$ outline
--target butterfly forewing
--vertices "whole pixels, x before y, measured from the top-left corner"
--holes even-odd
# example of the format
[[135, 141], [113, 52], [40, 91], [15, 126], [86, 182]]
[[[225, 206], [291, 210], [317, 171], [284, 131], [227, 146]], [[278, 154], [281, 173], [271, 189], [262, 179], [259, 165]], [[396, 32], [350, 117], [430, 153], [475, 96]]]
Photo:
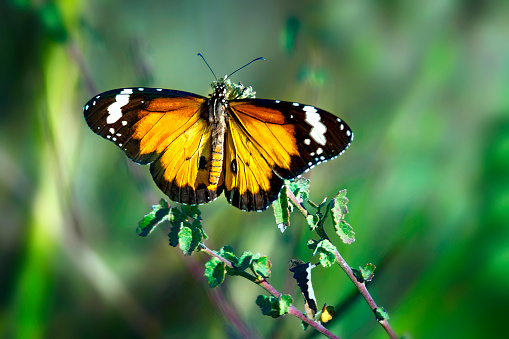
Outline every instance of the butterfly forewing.
[[186, 92], [149, 88], [128, 88], [108, 91], [97, 96], [89, 101], [84, 108], [85, 119], [90, 128], [97, 134], [111, 141], [124, 151], [130, 159], [141, 164], [147, 164], [155, 161], [166, 147], [177, 137], [184, 132], [200, 118], [200, 111], [206, 98]]
[[339, 118], [330, 113], [312, 106], [295, 103], [262, 99], [246, 99], [230, 102], [230, 108], [234, 116], [239, 122], [248, 138], [265, 150], [262, 153], [277, 175], [285, 179], [293, 179], [320, 163], [334, 158], [343, 153], [349, 146], [354, 137], [349, 126]]

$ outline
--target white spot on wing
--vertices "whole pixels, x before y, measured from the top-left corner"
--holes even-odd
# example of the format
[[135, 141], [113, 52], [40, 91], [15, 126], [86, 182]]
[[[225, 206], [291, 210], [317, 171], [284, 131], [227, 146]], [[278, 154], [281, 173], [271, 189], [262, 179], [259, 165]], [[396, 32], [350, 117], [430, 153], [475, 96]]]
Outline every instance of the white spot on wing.
[[316, 113], [317, 111], [317, 109], [315, 107], [311, 106], [304, 106], [303, 109], [306, 112]]
[[275, 100], [275, 103], [280, 103], [280, 100]]
[[340, 126], [341, 131], [342, 130], [344, 129], [344, 125], [342, 123]]
[[162, 89], [161, 88], [157, 88], [156, 91], [162, 91]]
[[348, 130], [347, 129], [346, 134], [349, 138], [351, 136], [351, 132], [352, 131]]
[[89, 106], [90, 105], [86, 105], [85, 108], [85, 110], [88, 110]]
[[140, 88], [142, 87], [138, 88], [139, 91], [143, 91], [144, 89], [145, 88]]
[[319, 155], [323, 153], [323, 149], [321, 147], [317, 149], [316, 154]]
[[120, 92], [120, 94], [116, 95], [115, 99], [116, 101], [109, 106], [107, 110], [109, 114], [106, 120], [107, 125], [108, 124], [112, 124], [116, 122], [122, 117], [122, 113], [121, 108], [126, 105], [128, 104], [130, 96], [133, 92], [133, 90], [131, 89], [125, 89]]
[[299, 103], [292, 103], [293, 106], [299, 106]]
[[306, 145], [310, 145], [311, 141], [310, 139], [305, 139], [304, 142]]
[[114, 134], [115, 132], [114, 128], [110, 128], [109, 131], [111, 134]]
[[306, 113], [306, 117], [305, 121], [313, 127], [310, 132], [310, 136], [318, 143], [322, 145], [326, 144], [325, 134], [327, 130], [326, 126], [320, 121], [321, 119], [320, 115], [316, 112], [316, 108], [309, 106], [305, 106], [304, 109]]
[[123, 120], [125, 121], [122, 121], [122, 125], [125, 126], [127, 125], [127, 121]]

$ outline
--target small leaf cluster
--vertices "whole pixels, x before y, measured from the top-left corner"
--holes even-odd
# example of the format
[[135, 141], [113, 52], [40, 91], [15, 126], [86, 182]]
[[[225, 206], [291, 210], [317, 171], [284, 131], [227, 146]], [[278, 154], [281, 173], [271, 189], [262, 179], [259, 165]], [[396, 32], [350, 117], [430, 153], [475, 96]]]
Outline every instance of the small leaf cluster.
[[271, 276], [271, 264], [267, 257], [259, 254], [253, 254], [247, 251], [243, 253], [240, 257], [235, 256], [232, 246], [224, 246], [217, 254], [225, 260], [221, 260], [216, 257], [212, 257], [206, 264], [205, 275], [208, 281], [210, 287], [215, 287], [222, 283], [226, 275], [235, 276], [243, 276], [252, 281], [261, 281]]
[[193, 251], [197, 250], [200, 244], [207, 236], [203, 230], [201, 220], [201, 212], [197, 206], [186, 205], [182, 205], [180, 210], [175, 207], [170, 207], [166, 200], [161, 199], [158, 205], [152, 205], [152, 211], [143, 217], [138, 226], [137, 230], [137, 234], [141, 236], [146, 236], [152, 232], [156, 227], [164, 221], [168, 220], [172, 226], [169, 235], [169, 244], [174, 247], [179, 246], [185, 255], [190, 255]]
[[289, 295], [281, 295], [277, 298], [272, 296], [259, 295], [256, 300], [256, 304], [260, 307], [263, 315], [274, 317], [272, 318], [277, 318], [287, 313], [293, 301], [292, 297]]

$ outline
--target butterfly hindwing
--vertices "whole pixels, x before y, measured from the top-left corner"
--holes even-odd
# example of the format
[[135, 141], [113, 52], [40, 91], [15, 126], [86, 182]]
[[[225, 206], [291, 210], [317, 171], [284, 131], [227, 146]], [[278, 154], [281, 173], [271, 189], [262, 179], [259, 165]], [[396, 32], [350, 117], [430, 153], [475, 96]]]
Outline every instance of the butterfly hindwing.
[[211, 131], [207, 120], [200, 119], [187, 129], [167, 147], [161, 157], [150, 165], [150, 170], [154, 180], [160, 189], [172, 200], [187, 204], [193, 205], [206, 203], [216, 199], [222, 192], [222, 175], [218, 185], [209, 185], [209, 174], [211, 163]]
[[96, 133], [113, 142], [126, 153], [129, 158], [140, 164], [151, 164], [151, 172], [156, 185], [174, 201], [190, 204], [204, 203], [215, 199], [221, 191], [216, 187], [208, 187], [208, 167], [210, 163], [210, 131], [207, 119], [203, 119], [206, 101], [204, 97], [190, 93], [179, 91], [149, 88], [127, 88], [109, 91], [101, 94], [90, 100], [84, 107], [84, 114], [88, 125]]
[[273, 172], [271, 164], [266, 160], [267, 154], [261, 146], [248, 134], [245, 131], [231, 115], [230, 117], [227, 132], [225, 154], [225, 175], [224, 179], [225, 191], [225, 196], [230, 204], [245, 211], [261, 211], [266, 209], [278, 196], [284, 181]]

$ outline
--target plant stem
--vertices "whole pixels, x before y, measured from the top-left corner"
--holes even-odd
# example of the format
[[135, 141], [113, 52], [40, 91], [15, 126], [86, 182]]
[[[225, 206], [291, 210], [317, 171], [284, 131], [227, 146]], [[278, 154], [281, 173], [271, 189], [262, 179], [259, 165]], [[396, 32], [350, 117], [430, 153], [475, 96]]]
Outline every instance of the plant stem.
[[[337, 339], [341, 338], [335, 335], [323, 326], [320, 322], [309, 319], [299, 310], [293, 305], [290, 305], [288, 313], [296, 317], [305, 322], [326, 336], [330, 338]], [[272, 295], [277, 298], [281, 297], [281, 293], [276, 290], [268, 281], [264, 279], [260, 280], [249, 274], [245, 273], [246, 274], [241, 276], [250, 275], [252, 278], [245, 277], [254, 282], [263, 288]], [[234, 265], [228, 260], [222, 257], [214, 251], [210, 249], [201, 242], [199, 246], [201, 251], [203, 251], [209, 255], [216, 258], [225, 263], [229, 268], [234, 268]]]
[[[352, 269], [350, 267], [340, 254], [336, 248], [335, 253], [336, 261], [345, 272], [357, 288], [368, 304], [374, 313], [378, 307], [367, 289], [364, 282], [359, 282], [353, 273]], [[294, 205], [300, 210], [303, 215], [307, 218], [309, 214], [305, 208], [301, 204], [301, 203], [293, 193], [287, 187], [287, 195]], [[388, 335], [391, 339], [396, 339], [398, 338], [394, 331], [386, 319], [378, 321], [386, 331]], [[323, 234], [319, 234], [322, 239], [329, 239], [323, 230]]]

